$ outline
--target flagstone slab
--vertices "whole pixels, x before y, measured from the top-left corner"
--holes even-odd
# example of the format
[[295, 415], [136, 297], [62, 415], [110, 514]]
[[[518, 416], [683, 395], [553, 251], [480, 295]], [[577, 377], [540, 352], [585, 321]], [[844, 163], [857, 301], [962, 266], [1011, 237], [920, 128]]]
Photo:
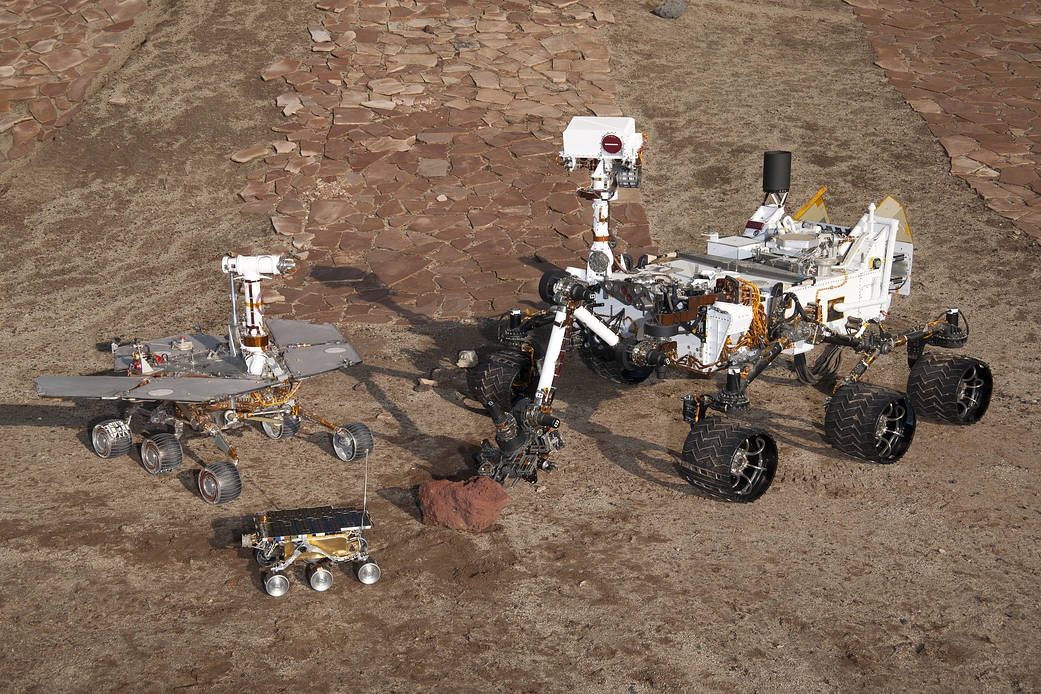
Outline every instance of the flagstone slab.
[[[321, 22], [298, 28], [302, 37], [311, 39], [312, 57], [305, 62], [283, 60], [261, 71], [262, 80], [282, 80], [288, 88], [276, 101], [282, 121], [272, 127], [294, 145], [269, 149], [248, 166], [265, 166], [240, 193], [249, 211], [273, 208], [272, 227], [312, 258], [335, 264], [337, 272], [298, 273], [286, 281], [283, 307], [301, 318], [336, 313], [339, 320], [406, 323], [485, 316], [513, 302], [537, 301], [533, 291], [547, 260], [580, 262], [590, 221], [582, 219], [583, 203], [575, 195], [576, 183], [554, 162], [568, 117], [617, 109], [599, 24], [613, 19], [608, 12], [594, 15], [597, 2], [499, 6], [479, 0], [425, 0], [417, 6], [320, 0]], [[631, 247], [634, 239], [650, 243], [645, 215], [634, 215], [621, 245]], [[318, 301], [324, 287], [336, 300]]]
[[1041, 241], [1027, 211], [1041, 202], [1036, 190], [1041, 186], [1036, 172], [1041, 164], [1041, 147], [1021, 140], [1036, 128], [1036, 96], [1041, 79], [1037, 58], [1036, 22], [1026, 20], [1039, 15], [1034, 4], [1021, 0], [1003, 2], [1000, 12], [981, 13], [980, 8], [970, 4], [945, 3], [940, 0], [846, 0], [866, 28], [876, 53], [878, 65], [913, 108], [918, 111], [951, 157], [951, 173], [969, 183], [995, 211], [1013, 221], [1020, 230]]

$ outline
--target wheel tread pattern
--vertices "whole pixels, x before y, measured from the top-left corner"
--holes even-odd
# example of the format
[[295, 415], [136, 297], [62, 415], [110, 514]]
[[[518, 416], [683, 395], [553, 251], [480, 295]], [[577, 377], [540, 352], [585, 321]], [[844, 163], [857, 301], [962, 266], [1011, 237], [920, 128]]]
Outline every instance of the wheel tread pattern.
[[517, 382], [530, 366], [530, 357], [523, 352], [512, 350], [501, 350], [492, 353], [478, 362], [479, 363], [467, 372], [467, 383], [472, 396], [484, 405], [490, 401], [494, 402], [507, 411], [512, 407], [515, 397], [521, 397], [527, 393], [518, 392], [522, 387]]
[[[973, 357], [936, 354], [927, 354], [917, 360], [909, 373], [907, 384], [908, 396], [917, 413], [930, 420], [959, 425], [969, 425], [979, 420], [988, 409], [992, 387], [992, 379], [989, 367], [986, 363]], [[968, 417], [961, 417], [957, 405], [958, 389], [963, 375], [967, 369], [974, 366], [986, 375], [985, 391], [979, 404]]]
[[148, 441], [152, 441], [157, 448], [160, 456], [160, 469], [153, 474], [166, 474], [180, 467], [183, 461], [183, 453], [181, 445], [179, 441], [175, 435], [168, 433], [158, 433], [149, 437], [142, 446], [146, 445]]
[[[107, 455], [102, 455], [92, 446], [95, 454], [104, 459], [110, 459], [122, 456], [127, 454], [133, 449], [133, 437], [128, 435], [109, 439], [110, 444]], [[97, 424], [91, 431], [91, 439], [93, 439], [93, 429], [106, 425], [117, 420], [106, 420]]]
[[203, 495], [204, 500], [215, 505], [226, 503], [238, 498], [242, 490], [242, 483], [241, 476], [237, 468], [231, 461], [218, 461], [207, 466], [200, 472], [199, 485], [201, 494], [202, 474], [209, 473], [218, 481], [219, 489], [217, 498], [211, 502]]
[[763, 430], [715, 418], [710, 418], [693, 425], [684, 443], [681, 456], [682, 462], [676, 465], [680, 475], [688, 482], [710, 497], [724, 501], [744, 503], [758, 499], [769, 488], [776, 471], [776, 450], [763, 482], [750, 495], [738, 495], [730, 488], [731, 477], [730, 462], [735, 452], [745, 439], [755, 435], [766, 436], [772, 443], [772, 438]]
[[370, 453], [374, 450], [374, 438], [370, 430], [365, 424], [356, 422], [347, 424], [343, 428], [349, 435], [353, 442], [353, 451], [348, 462], [359, 459]]
[[911, 444], [909, 439], [900, 454], [880, 460], [876, 450], [875, 424], [886, 406], [894, 398], [903, 398], [912, 412], [912, 425], [909, 438], [913, 438], [914, 430], [913, 407], [908, 399], [897, 391], [869, 384], [858, 382], [850, 385], [844, 385], [835, 392], [826, 408], [824, 423], [824, 433], [826, 441], [839, 450], [851, 456], [875, 463], [892, 463], [899, 459]]

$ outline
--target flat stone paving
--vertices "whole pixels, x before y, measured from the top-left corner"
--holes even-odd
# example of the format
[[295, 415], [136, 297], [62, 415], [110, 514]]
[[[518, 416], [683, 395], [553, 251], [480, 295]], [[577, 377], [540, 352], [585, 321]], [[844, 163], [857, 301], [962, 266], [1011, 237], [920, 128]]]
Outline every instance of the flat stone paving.
[[62, 2], [48, 2], [44, 0], [6, 0], [0, 4], [0, 176], [32, 154], [37, 142], [51, 139], [58, 130], [69, 123], [109, 62], [113, 52], [124, 44], [126, 31], [134, 25], [135, 18], [149, 8], [145, 0], [66, 0]]
[[1041, 9], [1036, 2], [1013, 0], [846, 0], [866, 27], [881, 69], [914, 109], [920, 113], [951, 157], [952, 173], [968, 182], [993, 210], [1013, 221], [1018, 229], [1041, 242], [1041, 80]]
[[[305, 259], [295, 276], [265, 296], [269, 312], [332, 322], [418, 323], [495, 315], [537, 296], [537, 281], [549, 264], [581, 263], [590, 238], [591, 209], [574, 194], [579, 185], [588, 184], [588, 172], [567, 173], [554, 162], [564, 127], [574, 115], [622, 115], [615, 103], [607, 49], [598, 27], [614, 19], [593, 0], [551, 0], [537, 3], [476, 0], [319, 0], [322, 22], [299, 30], [311, 39], [311, 57], [303, 61], [280, 59], [262, 71], [262, 79], [283, 82], [287, 89], [276, 99], [283, 119], [271, 129], [285, 137], [228, 154], [253, 168], [241, 193], [243, 213], [269, 216], [274, 230], [288, 238]], [[638, 254], [652, 247], [643, 205], [633, 201], [611, 204], [618, 251]]]
[[[269, 217], [274, 231], [288, 238], [304, 259], [298, 272], [277, 290], [269, 290], [269, 312], [335, 322], [416, 323], [494, 315], [535, 297], [537, 281], [548, 264], [580, 263], [588, 243], [590, 211], [573, 193], [587, 181], [582, 171], [569, 175], [553, 163], [563, 129], [574, 115], [619, 115], [602, 27], [614, 18], [594, 0], [546, 0], [537, 3], [482, 0], [318, 0], [322, 23], [299, 28], [302, 40], [310, 39], [311, 57], [303, 61], [277, 60], [260, 77], [286, 85], [276, 102], [281, 114], [273, 139], [228, 155], [249, 167], [241, 212]], [[964, 179], [997, 211], [1034, 239], [1041, 240], [1041, 15], [1036, 3], [1013, 0], [846, 0], [866, 27], [882, 69], [948, 150], [954, 174]], [[9, 0], [0, 7], [0, 176], [69, 122], [148, 3], [144, 0]], [[612, 205], [613, 230], [621, 251], [637, 254], [652, 248], [646, 215], [637, 195]]]

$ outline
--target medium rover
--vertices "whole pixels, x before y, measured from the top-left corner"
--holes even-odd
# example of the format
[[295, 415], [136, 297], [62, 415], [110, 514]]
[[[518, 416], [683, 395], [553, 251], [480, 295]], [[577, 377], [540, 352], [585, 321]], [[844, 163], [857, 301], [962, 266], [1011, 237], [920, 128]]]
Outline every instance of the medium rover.
[[[333, 453], [344, 462], [365, 456], [375, 448], [371, 431], [362, 423], [337, 426], [299, 407], [295, 398], [304, 379], [361, 362], [361, 357], [335, 326], [294, 320], [264, 319], [261, 280], [290, 272], [296, 265], [291, 258], [274, 255], [225, 256], [220, 264], [230, 283], [232, 319], [226, 336], [186, 333], [143, 342], [112, 343], [115, 372], [127, 375], [43, 376], [35, 380], [37, 395], [47, 398], [116, 400], [126, 405], [122, 417], [103, 420], [92, 427], [88, 438], [96, 455], [109, 460], [131, 452], [136, 432], [143, 431], [139, 446], [141, 466], [151, 475], [164, 474], [180, 468], [184, 458], [180, 439], [186, 434], [185, 427], [210, 437], [229, 459], [206, 464], [196, 477], [199, 494], [209, 504], [222, 504], [238, 498], [242, 488], [237, 454], [222, 432], [254, 421], [270, 439], [283, 440], [296, 435], [305, 419], [331, 431]], [[240, 279], [245, 311], [240, 323], [236, 300], [236, 279]]]
[[[820, 189], [795, 215], [786, 212], [792, 154], [780, 150], [764, 153], [763, 201], [737, 236], [709, 235], [706, 253], [675, 252], [638, 258], [616, 254], [609, 228], [609, 205], [620, 189], [640, 186], [644, 137], [631, 118], [574, 117], [565, 130], [559, 159], [568, 170], [587, 168], [592, 182], [577, 193], [593, 207], [592, 242], [585, 266], [549, 271], [540, 279], [539, 294], [551, 307], [541, 311], [509, 311], [499, 328], [500, 348], [485, 355], [467, 375], [471, 391], [487, 407], [496, 425], [495, 443], [485, 440], [475, 459], [478, 473], [502, 482], [513, 477], [534, 481], [538, 470], [552, 469], [551, 454], [563, 447], [559, 421], [551, 411], [564, 353], [575, 349], [594, 374], [630, 387], [667, 368], [703, 375], [726, 372], [725, 384], [716, 393], [685, 395], [681, 413], [690, 426], [677, 467], [683, 478], [709, 496], [728, 501], [751, 502], [767, 491], [778, 465], [777, 443], [770, 432], [726, 415], [749, 407], [748, 386], [782, 354], [791, 355], [798, 379], [807, 384], [836, 383], [825, 401], [824, 432], [828, 442], [843, 453], [874, 463], [894, 463], [908, 451], [920, 418], [969, 426], [985, 414], [992, 393], [992, 376], [987, 364], [976, 358], [939, 351], [962, 347], [969, 337], [968, 322], [957, 308], [948, 308], [935, 319], [904, 331], [890, 331], [885, 324], [893, 295], [910, 293], [914, 245], [903, 207], [889, 196], [850, 226], [831, 223]], [[905, 393], [867, 383], [861, 379], [874, 360], [903, 346], [910, 369]], [[856, 363], [843, 377], [838, 374], [843, 350], [854, 352]], [[540, 342], [535, 331], [549, 327], [548, 339]]]

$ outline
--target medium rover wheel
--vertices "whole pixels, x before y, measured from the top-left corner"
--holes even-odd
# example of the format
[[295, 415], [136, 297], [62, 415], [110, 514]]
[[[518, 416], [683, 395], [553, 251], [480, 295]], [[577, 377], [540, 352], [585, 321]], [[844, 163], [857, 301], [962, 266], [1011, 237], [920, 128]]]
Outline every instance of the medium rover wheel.
[[517, 399], [528, 396], [536, 378], [536, 372], [527, 353], [517, 350], [499, 350], [481, 358], [476, 366], [468, 370], [467, 381], [471, 395], [485, 406], [489, 402], [495, 402], [505, 411], [509, 411]]
[[971, 357], [928, 354], [917, 360], [910, 371], [907, 383], [908, 396], [916, 412], [927, 419], [961, 425], [968, 425], [976, 422], [987, 412], [992, 392], [993, 380], [990, 368], [985, 362]]
[[261, 421], [261, 427], [263, 431], [270, 439], [279, 440], [291, 438], [299, 431], [301, 424], [300, 418], [292, 415], [284, 415], [280, 423], [265, 421]]
[[147, 438], [141, 443], [140, 454], [142, 467], [150, 474], [164, 474], [179, 468], [183, 461], [183, 454], [181, 445], [176, 436], [168, 433], [158, 433]]
[[368, 427], [361, 423], [350, 423], [332, 433], [332, 446], [335, 454], [341, 461], [348, 462], [363, 457], [374, 450], [374, 439]]
[[200, 495], [207, 503], [215, 505], [226, 503], [235, 499], [240, 495], [242, 488], [242, 482], [240, 474], [237, 468], [231, 461], [219, 461], [206, 466], [199, 472], [197, 484]]
[[110, 419], [97, 424], [92, 428], [90, 437], [92, 448], [99, 457], [106, 459], [118, 457], [129, 453], [133, 444], [132, 436], [124, 420], [116, 419]]
[[826, 408], [824, 423], [825, 439], [836, 448], [852, 456], [876, 463], [892, 463], [899, 459], [908, 449], [912, 441], [916, 426], [915, 410], [907, 396], [894, 390], [863, 383], [856, 383], [840, 387], [831, 398]]
[[269, 568], [282, 561], [284, 557], [284, 554], [282, 545], [277, 545], [270, 548], [267, 552], [260, 548], [255, 549], [254, 556], [258, 564], [262, 568]]
[[637, 385], [646, 380], [654, 371], [654, 367], [648, 366], [640, 366], [628, 368], [619, 363], [614, 349], [596, 335], [590, 331], [586, 330], [578, 351], [583, 361], [589, 369], [602, 378], [616, 383], [628, 385]]
[[288, 578], [284, 573], [278, 572], [272, 572], [265, 578], [264, 583], [265, 590], [271, 597], [280, 597], [284, 595], [289, 591], [290, 583]]
[[715, 418], [710, 418], [693, 425], [684, 443], [681, 462], [676, 465], [680, 475], [690, 483], [712, 497], [732, 502], [750, 502], [756, 500], [767, 491], [775, 475], [778, 461], [777, 447], [773, 437], [763, 430]]
[[803, 383], [809, 385], [816, 385], [823, 382], [833, 382], [836, 378], [842, 358], [840, 345], [827, 344], [819, 348], [806, 353], [798, 354], [793, 357], [794, 365], [798, 379]]

